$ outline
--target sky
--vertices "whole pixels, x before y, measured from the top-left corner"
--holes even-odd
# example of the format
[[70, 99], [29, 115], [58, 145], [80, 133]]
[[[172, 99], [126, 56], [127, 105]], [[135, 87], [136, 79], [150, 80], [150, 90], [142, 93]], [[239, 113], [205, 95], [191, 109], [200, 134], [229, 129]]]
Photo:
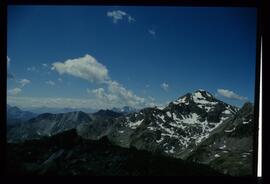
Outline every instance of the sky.
[[8, 103], [23, 108], [34, 107], [55, 107], [60, 108], [71, 107], [76, 108], [109, 109], [113, 107], [121, 107], [126, 105], [138, 108], [153, 106], [163, 106], [185, 94], [203, 88], [221, 100], [240, 107], [247, 101], [254, 102], [254, 98], [256, 51], [256, 8], [204, 7], [172, 7], [106, 6], [8, 6], [7, 67], [7, 99]]

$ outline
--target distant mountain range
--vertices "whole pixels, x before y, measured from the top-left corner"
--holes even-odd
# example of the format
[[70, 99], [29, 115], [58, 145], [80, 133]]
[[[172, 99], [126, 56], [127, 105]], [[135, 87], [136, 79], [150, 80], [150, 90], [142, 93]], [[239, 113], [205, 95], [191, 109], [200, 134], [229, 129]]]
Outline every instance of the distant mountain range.
[[32, 118], [36, 116], [38, 114], [32, 113], [34, 112], [24, 111], [19, 108], [15, 106], [13, 106], [7, 105], [7, 125], [10, 126], [14, 126], [14, 125], [22, 123], [27, 121]]
[[137, 109], [132, 107], [126, 106], [122, 107], [124, 108], [112, 108], [111, 110], [115, 112], [126, 114], [133, 113], [133, 112], [137, 112], [139, 110]]
[[36, 114], [49, 113], [55, 114], [60, 113], [65, 113], [77, 111], [81, 111], [87, 113], [92, 113], [97, 111], [97, 110], [89, 108], [60, 108], [44, 107], [37, 107], [33, 108], [25, 108], [25, 110], [36, 113]]
[[207, 165], [219, 172], [235, 176], [252, 175], [253, 135], [253, 127], [254, 121], [253, 116], [253, 104], [247, 103], [240, 109], [217, 99], [210, 93], [204, 90], [198, 90], [187, 94], [170, 103], [166, 107], [160, 108], [156, 107], [137, 110], [128, 108], [107, 110], [101, 110], [95, 113], [85, 113], [81, 111], [57, 114], [45, 113], [29, 120], [25, 123], [18, 125], [8, 131], [8, 138], [9, 142], [17, 142], [34, 139], [40, 139], [44, 137], [49, 137], [75, 128], [78, 135], [84, 139], [98, 140], [106, 136], [112, 144], [129, 149], [134, 148], [138, 150], [143, 150], [160, 155], [172, 157], [174, 158]]
[[[31, 108], [27, 107], [29, 108], [24, 108], [23, 111], [26, 111], [31, 112], [36, 114], [49, 113], [56, 114], [61, 113], [65, 113], [77, 111], [81, 111], [87, 113], [94, 113], [99, 111], [100, 110], [89, 108], [62, 108], [44, 107], [35, 107]], [[134, 107], [125, 106], [121, 108], [117, 108], [115, 107], [109, 110], [111, 111], [118, 112], [118, 113], [125, 114], [132, 113], [138, 111], [138, 109], [132, 108]]]

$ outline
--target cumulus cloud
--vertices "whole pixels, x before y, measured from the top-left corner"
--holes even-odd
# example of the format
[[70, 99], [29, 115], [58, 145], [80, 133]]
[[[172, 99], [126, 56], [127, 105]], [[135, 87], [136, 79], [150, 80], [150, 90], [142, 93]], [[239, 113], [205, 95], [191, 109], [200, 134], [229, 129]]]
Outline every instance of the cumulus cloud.
[[247, 100], [247, 97], [241, 96], [232, 91], [231, 91], [227, 89], [217, 89], [218, 94], [224, 97], [232, 99], [241, 100], [243, 101]]
[[93, 57], [87, 54], [83, 57], [74, 59], [69, 59], [64, 62], [56, 62], [51, 65], [53, 65], [52, 70], [56, 70], [59, 74], [67, 74], [84, 79], [85, 79], [91, 82], [103, 82], [107, 79], [109, 78], [108, 75], [108, 71], [106, 67], [100, 63]]
[[108, 91], [113, 94], [119, 97], [121, 101], [125, 102], [128, 105], [133, 107], [137, 107], [145, 103], [145, 99], [134, 94], [132, 91], [128, 90], [120, 84], [118, 82], [114, 81], [108, 81]]
[[156, 35], [156, 31], [152, 29], [150, 29], [148, 30], [149, 34], [150, 34], [154, 36]]
[[108, 17], [112, 18], [114, 24], [115, 22], [115, 24], [118, 23], [119, 20], [122, 20], [126, 17], [129, 23], [134, 22], [135, 20], [135, 18], [134, 18], [125, 12], [120, 10], [117, 10], [113, 11], [108, 11], [107, 14]]
[[54, 86], [55, 84], [56, 83], [50, 80], [45, 82], [45, 83], [49, 85]]
[[146, 105], [146, 101], [145, 99], [134, 94], [132, 91], [128, 90], [116, 81], [107, 81], [107, 89], [101, 88], [91, 90], [87, 89], [87, 92], [91, 95], [92, 95], [102, 103], [103, 103], [105, 107], [106, 105], [110, 104], [113, 104], [114, 107], [120, 107], [128, 105], [129, 106], [136, 107], [140, 107]]
[[21, 84], [21, 87], [23, 87], [31, 82], [30, 80], [26, 79], [21, 79], [17, 82]]
[[164, 91], [168, 91], [169, 89], [169, 85], [168, 84], [164, 82], [164, 83], [161, 84], [161, 87]]
[[111, 79], [108, 73], [109, 73], [107, 69], [104, 65], [99, 62], [93, 57], [88, 54], [84, 55], [86, 56], [80, 58], [74, 59], [70, 59], [64, 62], [53, 63], [52, 71], [53, 70], [57, 71], [60, 74], [66, 74], [90, 81], [91, 82], [99, 85], [103, 85], [103, 88], [99, 88], [91, 90], [86, 88], [87, 93], [92, 97], [99, 101], [100, 105], [104, 107], [108, 106], [110, 104], [116, 107], [120, 107], [126, 105], [134, 107], [138, 107], [147, 106], [147, 100], [134, 94], [131, 90], [126, 89], [123, 85]]
[[107, 93], [105, 92], [104, 88], [99, 88], [97, 89], [91, 90], [87, 89], [87, 91], [89, 94], [93, 94], [95, 98], [97, 98], [101, 103], [108, 104], [108, 103], [111, 104], [117, 103], [118, 99], [118, 97], [116, 95]]
[[8, 95], [16, 95], [20, 93], [21, 93], [22, 90], [19, 88], [13, 88], [15, 89], [11, 89], [7, 91]]

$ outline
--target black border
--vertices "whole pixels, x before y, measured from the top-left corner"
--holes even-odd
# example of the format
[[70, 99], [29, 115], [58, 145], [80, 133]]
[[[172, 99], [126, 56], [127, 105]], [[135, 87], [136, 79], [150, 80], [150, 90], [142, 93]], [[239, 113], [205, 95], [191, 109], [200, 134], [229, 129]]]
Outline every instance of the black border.
[[[256, 70], [255, 93], [254, 116], [255, 122], [254, 131], [255, 133], [254, 138], [254, 142], [253, 177], [233, 177], [233, 181], [248, 183], [261, 182], [261, 178], [257, 178], [257, 163], [258, 131], [259, 103], [259, 95], [260, 73], [260, 67], [261, 37], [263, 32], [262, 21], [262, 0], [180, 0], [157, 0], [153, 1], [145, 0], [129, 0], [127, 1], [121, 0], [55, 0], [2, 0], [2, 3], [0, 5], [0, 21], [1, 39], [1, 60], [6, 61], [7, 45], [7, 6], [10, 5], [105, 5], [142, 6], [184, 6], [217, 7], [257, 7], [257, 37]], [[7, 80], [3, 76], [7, 76], [7, 63], [2, 61], [0, 65], [1, 74], [4, 75], [0, 77], [1, 87], [1, 96], [6, 96]], [[1, 146], [0, 150], [5, 150], [6, 142], [6, 132], [6, 123], [0, 123]], [[2, 118], [2, 122], [6, 122], [6, 107], [7, 99], [3, 98], [1, 111], [3, 109], [1, 117]], [[5, 154], [1, 151], [0, 155], [1, 157], [1, 165], [5, 165]], [[263, 137], [265, 141], [266, 131], [267, 130], [263, 129]], [[261, 174], [266, 175], [265, 168]], [[263, 159], [268, 155], [263, 154]], [[266, 167], [264, 163], [262, 168]], [[4, 171], [0, 173], [5, 173], [5, 169]], [[263, 148], [264, 152], [266, 150]], [[228, 182], [232, 181], [230, 179]], [[265, 109], [265, 105], [263, 108]]]

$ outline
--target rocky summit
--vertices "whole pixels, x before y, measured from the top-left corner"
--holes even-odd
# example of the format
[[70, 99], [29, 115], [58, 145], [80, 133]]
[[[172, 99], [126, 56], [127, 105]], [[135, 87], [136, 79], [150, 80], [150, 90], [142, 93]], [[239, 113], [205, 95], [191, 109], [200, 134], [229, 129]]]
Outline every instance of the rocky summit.
[[138, 149], [142, 149], [157, 152], [179, 158], [185, 158], [190, 153], [203, 141], [210, 136], [213, 131], [235, 114], [238, 110], [237, 108], [218, 100], [208, 92], [203, 90], [198, 90], [193, 93], [188, 93], [163, 108], [149, 108], [141, 110], [140, 112], [131, 114], [125, 117], [119, 118], [115, 124], [114, 122], [115, 127], [108, 137], [115, 143], [124, 147], [134, 146]]

